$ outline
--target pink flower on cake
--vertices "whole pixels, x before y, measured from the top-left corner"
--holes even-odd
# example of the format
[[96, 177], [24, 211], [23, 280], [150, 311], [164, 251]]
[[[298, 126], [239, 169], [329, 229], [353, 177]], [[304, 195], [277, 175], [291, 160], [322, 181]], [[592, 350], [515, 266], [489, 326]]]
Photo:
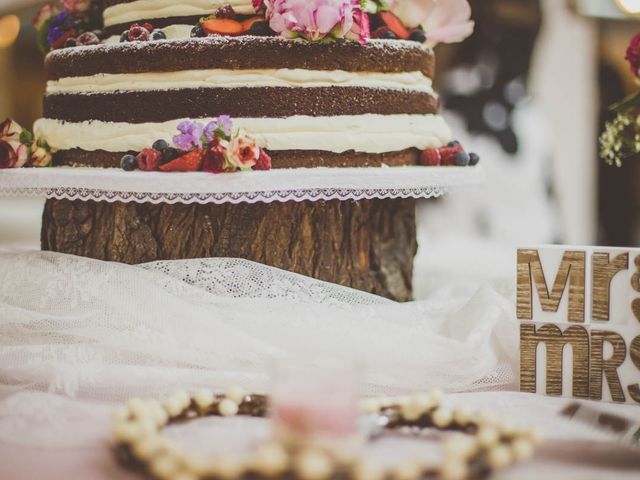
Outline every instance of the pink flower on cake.
[[257, 144], [257, 141], [252, 137], [242, 133], [232, 141], [229, 146], [228, 157], [229, 162], [232, 166], [242, 170], [250, 170], [255, 166], [260, 156], [260, 149]]
[[368, 18], [365, 19], [358, 0], [265, 0], [266, 16], [272, 30], [284, 37], [289, 38], [302, 37], [312, 41], [318, 41], [327, 38], [351, 38], [363, 42], [368, 38]]
[[30, 157], [30, 146], [22, 142], [21, 138], [23, 134], [24, 130], [21, 126], [12, 120], [8, 118], [0, 124], [0, 169], [9, 168], [19, 168], [25, 166]]
[[61, 0], [64, 7], [69, 13], [81, 15], [88, 11], [90, 6], [91, 0]]
[[413, 28], [422, 25], [427, 37], [427, 42], [431, 47], [439, 43], [452, 43], [461, 42], [472, 34], [474, 29], [474, 23], [471, 19], [471, 8], [467, 0], [396, 0], [392, 10], [402, 21], [408, 27]]
[[261, 149], [260, 154], [255, 166], [252, 168], [255, 170], [261, 170], [263, 171], [272, 169], [272, 159], [265, 151]]
[[364, 12], [358, 8], [354, 10], [353, 19], [353, 25], [350, 31], [346, 35], [347, 39], [359, 41], [361, 44], [365, 44], [367, 39], [370, 38], [371, 31], [370, 28], [370, 21], [368, 13]]
[[38, 11], [36, 15], [33, 20], [33, 25], [36, 30], [40, 30], [48, 21], [57, 15], [60, 11], [55, 5], [51, 4], [44, 4]]
[[202, 170], [206, 172], [215, 173], [224, 173], [226, 166], [227, 151], [229, 144], [225, 141], [220, 141], [214, 146], [213, 146], [206, 151], [204, 155], [204, 160]]

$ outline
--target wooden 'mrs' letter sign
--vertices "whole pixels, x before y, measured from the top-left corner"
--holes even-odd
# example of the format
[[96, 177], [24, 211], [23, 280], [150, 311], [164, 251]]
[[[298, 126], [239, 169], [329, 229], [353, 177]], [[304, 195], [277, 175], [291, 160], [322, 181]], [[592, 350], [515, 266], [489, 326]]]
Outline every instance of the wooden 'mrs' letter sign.
[[520, 391], [545, 393], [549, 395], [640, 404], [640, 249], [547, 246], [519, 249], [517, 256], [517, 315], [520, 322]]

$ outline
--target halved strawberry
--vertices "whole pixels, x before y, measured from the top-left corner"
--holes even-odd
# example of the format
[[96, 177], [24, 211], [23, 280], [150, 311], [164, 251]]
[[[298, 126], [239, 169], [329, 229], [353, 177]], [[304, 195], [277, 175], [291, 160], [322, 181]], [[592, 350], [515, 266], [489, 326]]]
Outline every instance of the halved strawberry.
[[202, 164], [202, 157], [203, 151], [199, 149], [188, 153], [159, 167], [160, 170], [164, 172], [189, 172], [200, 171]]
[[459, 152], [463, 152], [465, 150], [459, 145], [455, 145], [450, 147], [449, 146], [440, 148], [439, 150], [441, 158], [441, 164], [445, 166], [451, 166], [455, 165], [455, 157]]
[[389, 29], [395, 33], [398, 38], [406, 40], [410, 38], [410, 31], [405, 27], [401, 21], [396, 15], [389, 11], [385, 11], [379, 13], [380, 18]]
[[422, 153], [420, 157], [420, 164], [426, 166], [437, 166], [441, 165], [442, 159], [441, 154], [439, 149], [435, 148], [426, 148]]
[[253, 24], [259, 22], [263, 22], [265, 21], [264, 17], [256, 16], [249, 18], [241, 22], [244, 32], [248, 32], [251, 28]]
[[232, 19], [226, 19], [212, 18], [202, 22], [201, 26], [207, 34], [214, 34], [232, 36], [236, 36], [241, 34], [245, 31], [242, 23]]

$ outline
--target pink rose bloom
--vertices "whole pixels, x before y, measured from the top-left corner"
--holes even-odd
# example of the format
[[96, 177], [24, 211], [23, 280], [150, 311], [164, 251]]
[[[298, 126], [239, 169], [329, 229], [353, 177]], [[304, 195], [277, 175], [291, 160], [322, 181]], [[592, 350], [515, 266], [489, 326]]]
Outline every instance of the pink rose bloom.
[[216, 140], [215, 145], [210, 146], [204, 155], [203, 171], [211, 173], [224, 173], [226, 166], [226, 162], [228, 147], [228, 142]]
[[36, 30], [40, 30], [47, 21], [57, 15], [60, 11], [55, 5], [51, 4], [45, 4], [40, 8], [38, 12], [34, 18], [32, 23]]
[[[346, 34], [345, 38], [358, 41], [362, 44], [365, 44], [367, 39], [370, 38], [370, 23], [369, 14], [362, 11], [359, 7], [354, 6], [353, 17], [353, 25], [350, 31]], [[359, 0], [353, 0], [355, 5], [359, 5]]]
[[256, 165], [260, 156], [260, 148], [254, 138], [245, 134], [241, 134], [231, 142], [228, 149], [228, 160], [231, 165], [241, 170], [249, 170]]
[[90, 4], [90, 0], [61, 0], [64, 7], [69, 13], [80, 15], [88, 11]]
[[356, 21], [356, 13], [362, 13], [358, 0], [265, 0], [266, 16], [272, 29], [284, 37], [289, 38], [302, 37], [312, 41], [317, 41], [326, 38], [342, 38], [349, 37], [362, 41], [366, 38], [368, 21], [359, 16]]
[[20, 137], [23, 131], [22, 127], [11, 119], [8, 118], [0, 124], [0, 169], [9, 168], [19, 168], [24, 166], [30, 158], [30, 147], [20, 142]]
[[452, 43], [461, 42], [472, 34], [474, 29], [474, 23], [471, 19], [471, 8], [467, 0], [396, 0], [392, 10], [408, 28], [413, 28], [421, 25], [426, 33], [428, 45], [433, 46], [439, 43]]

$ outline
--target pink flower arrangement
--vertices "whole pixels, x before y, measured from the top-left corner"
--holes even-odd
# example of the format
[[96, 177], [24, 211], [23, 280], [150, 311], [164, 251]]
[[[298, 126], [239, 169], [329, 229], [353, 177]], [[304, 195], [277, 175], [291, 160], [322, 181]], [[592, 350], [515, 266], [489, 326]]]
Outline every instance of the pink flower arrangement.
[[201, 171], [215, 174], [228, 172], [266, 170], [270, 170], [272, 166], [271, 158], [258, 144], [257, 140], [242, 130], [234, 129], [232, 118], [223, 114], [206, 124], [192, 120], [185, 120], [177, 126], [179, 133], [172, 138], [172, 147], [166, 140], [160, 139], [150, 148], [144, 149], [136, 155], [127, 153], [121, 160], [121, 167], [127, 171], [135, 170], [173, 172], [190, 172]]
[[421, 25], [426, 33], [428, 45], [433, 46], [439, 43], [452, 43], [461, 42], [472, 34], [474, 29], [474, 23], [471, 19], [471, 8], [467, 0], [396, 0], [392, 7], [392, 11], [398, 16], [407, 27], [413, 28]]
[[99, 34], [94, 33], [102, 28], [97, 2], [92, 3], [92, 0], [53, 0], [40, 8], [32, 22], [37, 32], [37, 40], [39, 48], [45, 54], [52, 50], [81, 45], [93, 45], [100, 42]]
[[52, 160], [50, 149], [46, 143], [34, 141], [33, 135], [22, 127], [16, 122], [8, 118], [0, 123], [0, 169], [28, 167], [45, 167], [50, 165]]
[[[264, 6], [266, 10], [266, 16], [272, 30], [284, 37], [289, 38], [301, 37], [313, 41], [318, 41], [326, 39], [346, 38], [365, 43], [370, 34], [369, 29], [369, 17], [361, 9], [359, 0], [264, 0]], [[259, 1], [253, 4], [260, 9], [262, 6]]]
[[92, 0], [61, 0], [65, 10], [70, 13], [77, 15], [81, 15], [86, 13], [89, 9]]

